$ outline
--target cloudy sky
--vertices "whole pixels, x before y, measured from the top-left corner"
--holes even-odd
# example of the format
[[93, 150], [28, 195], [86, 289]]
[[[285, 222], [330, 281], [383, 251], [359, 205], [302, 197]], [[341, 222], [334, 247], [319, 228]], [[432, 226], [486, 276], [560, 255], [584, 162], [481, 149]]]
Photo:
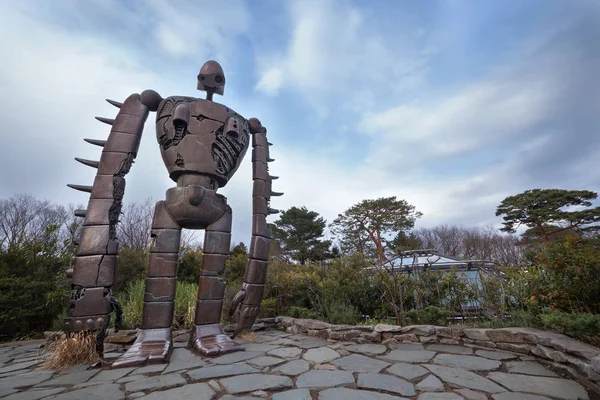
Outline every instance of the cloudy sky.
[[[279, 0], [236, 1], [98, 0], [0, 1], [0, 117], [2, 121], [0, 156], [0, 199], [24, 192], [61, 204], [87, 204], [87, 195], [67, 188], [66, 183], [91, 184], [96, 171], [75, 162], [73, 156], [97, 160], [101, 150], [84, 142], [82, 138], [107, 138], [108, 127], [94, 120], [94, 116], [114, 117], [116, 110], [103, 99], [123, 100], [130, 94], [153, 88], [164, 97], [172, 95], [203, 96], [196, 89], [196, 74], [205, 60], [214, 59], [222, 63], [228, 80], [224, 97], [215, 98], [248, 118], [257, 116], [269, 130], [273, 174], [281, 176], [273, 188], [286, 194], [271, 201], [274, 208], [305, 206], [322, 214], [329, 221], [359, 200], [393, 195], [406, 200], [424, 214], [417, 224], [418, 228], [451, 222], [467, 226], [498, 224], [494, 208], [507, 196], [532, 188], [600, 189], [600, 2], [592, 0], [413, 1]], [[127, 179], [126, 201], [160, 200], [172, 184], [162, 163], [150, 116], [136, 161]], [[248, 155], [237, 174], [223, 190], [234, 211], [234, 241], [249, 241], [251, 217], [251, 167]]]

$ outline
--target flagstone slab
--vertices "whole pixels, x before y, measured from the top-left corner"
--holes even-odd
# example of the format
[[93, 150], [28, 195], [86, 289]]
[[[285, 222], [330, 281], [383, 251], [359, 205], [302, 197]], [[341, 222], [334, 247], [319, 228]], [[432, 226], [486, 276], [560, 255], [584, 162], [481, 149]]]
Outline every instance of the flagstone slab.
[[181, 348], [179, 349], [174, 349], [172, 354], [168, 365], [162, 372], [162, 374], [168, 374], [177, 371], [188, 369], [193, 369], [203, 367], [207, 364], [205, 360], [201, 357], [193, 353], [189, 350], [185, 348]]
[[312, 397], [308, 389], [296, 389], [277, 393], [272, 396], [272, 400], [312, 400]]
[[285, 360], [278, 358], [267, 356], [262, 356], [264, 357], [260, 357], [254, 358], [248, 361], [249, 364], [259, 367], [264, 367], [277, 365], [285, 362], [287, 360]]
[[48, 380], [36, 385], [36, 387], [43, 386], [53, 386], [70, 385], [74, 385], [84, 383], [94, 376], [100, 372], [100, 370], [86, 370], [72, 373], [68, 373], [54, 376], [52, 379]]
[[156, 391], [139, 398], [142, 400], [212, 400], [216, 394], [212, 388], [207, 383], [195, 383], [163, 391]]
[[389, 346], [390, 349], [409, 350], [424, 350], [424, 348], [423, 344], [419, 343], [390, 343]]
[[[467, 400], [488, 400], [488, 396], [482, 392], [474, 391], [470, 389], [462, 388], [464, 389], [459, 389], [455, 390], [455, 392], [462, 396]], [[504, 393], [500, 393], [500, 395], [505, 393], [509, 392], [504, 392]]]
[[125, 376], [136, 368], [118, 368], [116, 369], [101, 370], [98, 374], [94, 376], [88, 381], [89, 383], [96, 382], [111, 382], [116, 381], [121, 378]]
[[211, 360], [215, 364], [231, 364], [257, 357], [263, 354], [263, 352], [235, 352], [220, 356]]
[[34, 360], [32, 361], [11, 363], [1, 368], [0, 369], [0, 374], [2, 374], [15, 371], [27, 369], [43, 362], [43, 360]]
[[492, 381], [486, 378], [469, 371], [457, 368], [431, 364], [422, 365], [429, 370], [444, 382], [456, 385], [462, 387], [482, 391], [488, 393], [499, 393], [507, 390]]
[[314, 341], [298, 342], [294, 342], [291, 344], [304, 349], [310, 349], [327, 346], [330, 343], [324, 340], [320, 340], [322, 341]]
[[382, 359], [396, 361], [412, 363], [426, 363], [437, 354], [433, 351], [419, 350], [393, 350], [389, 354], [382, 356], [378, 356]]
[[36, 385], [40, 383], [48, 380], [52, 378], [55, 373], [52, 371], [29, 371], [27, 372], [23, 372], [17, 376], [13, 376], [0, 379], [0, 396], [5, 395], [16, 392], [15, 388], [25, 387], [30, 386]]
[[496, 394], [492, 396], [493, 400], [551, 400], [549, 397], [531, 394], [524, 393], [510, 392], [506, 392], [504, 393]]
[[444, 386], [442, 382], [434, 375], [429, 375], [415, 386], [419, 391], [426, 392], [444, 392]]
[[444, 353], [448, 353], [466, 355], [472, 355], [473, 351], [471, 348], [462, 346], [453, 345], [435, 344], [427, 346], [427, 350], [439, 352]]
[[245, 351], [256, 352], [267, 352], [281, 347], [280, 345], [276, 345], [265, 343], [250, 343], [244, 345], [244, 349]]
[[3, 398], [3, 400], [36, 400], [40, 399], [56, 394], [69, 390], [63, 386], [58, 388], [49, 388], [37, 390], [29, 390], [25, 392], [21, 392], [13, 394]]
[[200, 380], [225, 377], [229, 376], [247, 374], [251, 374], [259, 372], [259, 370], [244, 363], [235, 364], [214, 366], [200, 368], [189, 371], [187, 371], [187, 375], [193, 380]]
[[396, 363], [386, 370], [387, 373], [390, 373], [406, 379], [411, 380], [420, 377], [429, 373], [429, 371], [421, 366], [412, 364], [404, 363]]
[[296, 357], [300, 355], [302, 352], [304, 350], [296, 347], [284, 347], [282, 348], [277, 348], [266, 353], [269, 355], [274, 356], [282, 358], [287, 358], [287, 359]]
[[296, 385], [299, 388], [330, 388], [340, 386], [353, 385], [355, 382], [354, 378], [351, 372], [347, 371], [325, 371], [322, 370], [318, 371], [309, 371], [301, 375], [297, 378]]
[[506, 360], [513, 359], [517, 358], [517, 355], [510, 353], [497, 351], [481, 350], [477, 350], [475, 354], [478, 356], [501, 361]]
[[387, 350], [386, 346], [379, 344], [354, 344], [343, 348], [351, 352], [364, 354], [365, 355], [379, 355], [385, 353]]
[[303, 357], [307, 361], [317, 364], [321, 364], [330, 362], [341, 357], [340, 353], [328, 347], [321, 347], [319, 348], [315, 348], [307, 350]]
[[125, 394], [117, 384], [101, 384], [103, 385], [98, 385], [58, 394], [44, 399], [45, 400], [104, 400], [108, 399], [115, 400], [125, 400]]
[[380, 374], [372, 374], [364, 373], [358, 375], [357, 387], [365, 389], [380, 390], [394, 393], [405, 396], [413, 396], [416, 394], [415, 389], [413, 384], [402, 379], [393, 376]]
[[[127, 392], [130, 392], [167, 389], [173, 387], [182, 385], [188, 382], [180, 375], [176, 373], [172, 374], [155, 376], [142, 378], [126, 383], [125, 386]], [[91, 389], [98, 387], [99, 386], [95, 386]]]
[[309, 370], [310, 366], [308, 362], [304, 360], [294, 360], [286, 363], [273, 369], [273, 372], [277, 372], [285, 375], [292, 376], [296, 376], [301, 374]]
[[527, 375], [531, 375], [553, 377], [558, 377], [560, 376], [542, 365], [538, 363], [529, 361], [515, 361], [513, 362], [507, 362], [506, 366], [509, 373], [519, 373]]
[[221, 385], [231, 394], [245, 393], [257, 390], [278, 390], [292, 387], [293, 383], [289, 377], [274, 375], [254, 374], [245, 375], [226, 378], [220, 380]]
[[419, 395], [418, 400], [464, 400], [464, 397], [461, 396], [456, 393], [449, 392], [443, 393], [436, 393], [430, 392], [428, 393], [423, 393]]
[[167, 366], [167, 364], [155, 364], [153, 365], [148, 365], [137, 369], [130, 374], [132, 375], [139, 375], [163, 372]]
[[493, 372], [488, 374], [488, 378], [504, 386], [512, 391], [551, 396], [556, 398], [568, 400], [588, 400], [589, 397], [585, 389], [577, 382], [565, 379], [559, 378], [544, 377], [514, 374], [499, 372]]
[[321, 391], [318, 398], [320, 400], [405, 400], [405, 398], [381, 393], [367, 391], [363, 390], [359, 390], [344, 388], [334, 388]]
[[488, 371], [496, 369], [501, 366], [501, 361], [492, 360], [485, 358], [473, 356], [468, 356], [448, 354], [438, 354], [433, 360], [433, 362], [440, 365], [451, 366], [468, 370], [483, 371]]
[[390, 365], [390, 363], [357, 354], [352, 355], [348, 356], [335, 360], [331, 364], [336, 366], [348, 371], [359, 372], [368, 372], [375, 373], [379, 372]]

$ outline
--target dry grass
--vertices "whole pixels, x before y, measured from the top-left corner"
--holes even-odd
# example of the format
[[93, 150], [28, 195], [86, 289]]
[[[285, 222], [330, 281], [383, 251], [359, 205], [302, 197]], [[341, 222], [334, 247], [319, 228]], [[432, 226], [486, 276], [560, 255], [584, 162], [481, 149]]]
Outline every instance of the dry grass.
[[246, 340], [250, 342], [254, 343], [256, 339], [255, 334], [254, 332], [242, 332], [239, 336], [240, 339]]
[[66, 338], [60, 339], [50, 344], [48, 350], [50, 353], [48, 360], [42, 365], [42, 369], [59, 370], [64, 370], [74, 365], [85, 364], [89, 364], [99, 360], [99, 356], [96, 352], [96, 333], [87, 333], [79, 332], [67, 336]]

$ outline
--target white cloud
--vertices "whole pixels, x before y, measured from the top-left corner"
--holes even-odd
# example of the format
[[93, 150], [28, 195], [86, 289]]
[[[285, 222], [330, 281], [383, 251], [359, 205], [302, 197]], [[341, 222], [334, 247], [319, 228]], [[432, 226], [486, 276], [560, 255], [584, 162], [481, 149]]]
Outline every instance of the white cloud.
[[263, 92], [268, 95], [276, 95], [279, 91], [283, 83], [283, 71], [278, 68], [271, 68], [263, 74], [260, 80], [256, 86], [257, 89]]
[[234, 38], [246, 32], [250, 27], [250, 16], [245, 2], [238, 0], [224, 2], [206, 1], [207, 0], [185, 2], [181, 1], [151, 0], [143, 3], [155, 14], [156, 22], [154, 33], [155, 39], [166, 52], [174, 56], [196, 58], [202, 60], [208, 57], [213, 57], [222, 61], [230, 57], [235, 46]]
[[322, 117], [329, 111], [328, 103], [333, 99], [351, 102], [350, 108], [358, 102], [356, 98], [346, 99], [347, 94], [354, 90], [367, 91], [370, 95], [377, 87], [392, 91], [419, 83], [426, 70], [426, 59], [431, 54], [423, 50], [423, 43], [426, 39], [423, 30], [416, 30], [409, 26], [404, 27], [400, 17], [393, 37], [386, 37], [370, 24], [368, 13], [362, 8], [358, 8], [345, 1], [321, 0], [297, 1], [289, 3], [291, 34], [286, 50], [276, 55], [259, 57], [260, 84], [256, 88], [267, 94], [273, 95], [283, 86], [300, 92]]
[[513, 75], [499, 80], [489, 79], [459, 90], [454, 94], [424, 103], [403, 104], [378, 113], [370, 113], [361, 118], [360, 129], [378, 140], [378, 145], [374, 147], [371, 156], [371, 162], [381, 164], [381, 160], [386, 160], [391, 164], [403, 160], [416, 163], [422, 162], [428, 159], [465, 154], [484, 147], [494, 146], [503, 141], [512, 138], [527, 139], [526, 134], [534, 134], [530, 130], [546, 117], [558, 94], [551, 84], [542, 77], [535, 79], [523, 79]]

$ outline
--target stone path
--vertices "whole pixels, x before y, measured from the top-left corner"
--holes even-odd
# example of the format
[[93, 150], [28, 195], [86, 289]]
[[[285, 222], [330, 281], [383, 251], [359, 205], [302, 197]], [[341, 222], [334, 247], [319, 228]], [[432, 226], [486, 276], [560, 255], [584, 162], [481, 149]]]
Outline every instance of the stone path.
[[[61, 373], [37, 369], [44, 359], [41, 341], [0, 345], [0, 397], [4, 400], [69, 399], [158, 399], [162, 400], [177, 399], [260, 399], [383, 400], [390, 399], [447, 400], [501, 400], [598, 399], [577, 382], [560, 376], [528, 356], [502, 351], [493, 351], [453, 345], [389, 344], [363, 344], [332, 342], [309, 336], [287, 334], [274, 329], [256, 334], [253, 342], [239, 340], [247, 350], [210, 359], [193, 355], [185, 348], [186, 342], [176, 342], [170, 364], [110, 370], [89, 369], [85, 366], [75, 366]], [[120, 352], [106, 353], [107, 358], [118, 357]]]

